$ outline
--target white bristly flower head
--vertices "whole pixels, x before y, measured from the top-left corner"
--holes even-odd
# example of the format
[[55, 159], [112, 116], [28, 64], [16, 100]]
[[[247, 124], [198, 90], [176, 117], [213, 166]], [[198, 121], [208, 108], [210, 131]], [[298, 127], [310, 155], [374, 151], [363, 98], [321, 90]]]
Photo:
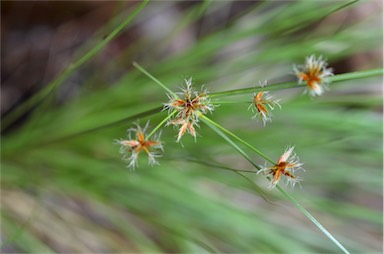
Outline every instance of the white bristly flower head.
[[151, 139], [146, 139], [146, 130], [148, 127], [149, 123], [148, 121], [144, 128], [142, 128], [136, 123], [136, 128], [132, 128], [128, 129], [127, 140], [116, 140], [117, 144], [121, 145], [120, 149], [120, 153], [124, 155], [122, 158], [128, 162], [128, 167], [132, 169], [138, 167], [138, 157], [141, 151], [143, 151], [147, 154], [148, 158], [148, 163], [152, 166], [159, 163], [155, 159], [162, 156], [160, 152], [164, 151], [163, 150], [163, 146], [160, 140], [160, 134], [156, 135]]
[[[255, 114], [252, 118], [252, 119], [257, 118], [259, 118], [263, 121], [264, 127], [268, 121], [272, 121], [272, 116], [270, 111], [274, 110], [276, 106], [280, 108], [281, 108], [281, 106], [278, 99], [274, 99], [273, 96], [270, 95], [268, 91], [261, 91], [257, 93], [254, 93], [252, 102], [250, 106], [248, 107], [248, 111], [250, 108], [254, 114], [255, 112]], [[264, 83], [259, 82], [261, 87], [265, 87], [267, 84], [266, 80]]]
[[286, 180], [287, 185], [290, 184], [293, 188], [297, 182], [300, 186], [300, 183], [303, 179], [294, 175], [294, 172], [299, 169], [305, 171], [302, 167], [303, 164], [299, 162], [299, 159], [293, 151], [295, 147], [288, 147], [276, 164], [270, 167], [265, 167], [261, 169], [258, 173], [263, 173], [271, 176], [271, 180], [269, 188], [270, 189], [274, 188], [280, 180], [282, 175], [284, 175], [287, 181]]
[[164, 110], [168, 110], [170, 112], [177, 111], [176, 115], [168, 121], [167, 125], [179, 126], [179, 131], [177, 139], [177, 142], [179, 142], [183, 135], [187, 132], [193, 136], [196, 141], [196, 131], [194, 126], [198, 126], [200, 116], [205, 114], [214, 110], [214, 105], [210, 103], [209, 93], [207, 89], [202, 88], [200, 92], [195, 90], [192, 86], [192, 78], [188, 79], [185, 79], [186, 86], [185, 88], [181, 88], [181, 92], [177, 92], [175, 97], [168, 94], [169, 102], [164, 104]]
[[294, 72], [298, 79], [299, 84], [306, 82], [307, 86], [306, 92], [307, 90], [311, 96], [319, 96], [323, 94], [325, 90], [328, 90], [328, 86], [330, 82], [329, 77], [333, 76], [333, 72], [331, 68], [327, 68], [327, 62], [321, 56], [317, 58], [313, 55], [308, 57], [307, 56], [305, 66], [294, 66]]

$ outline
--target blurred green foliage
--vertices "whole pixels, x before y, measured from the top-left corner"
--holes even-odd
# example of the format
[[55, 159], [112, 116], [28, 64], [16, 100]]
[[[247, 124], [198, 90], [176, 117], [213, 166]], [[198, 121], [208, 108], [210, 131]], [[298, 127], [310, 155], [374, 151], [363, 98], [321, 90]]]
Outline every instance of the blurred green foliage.
[[[165, 143], [165, 151], [158, 167], [148, 167], [145, 157], [141, 157], [139, 169], [130, 172], [120, 157], [114, 139], [125, 138], [126, 131], [136, 120], [143, 124], [150, 119], [152, 128], [167, 115], [159, 109], [168, 100], [162, 88], [130, 65], [135, 60], [175, 92], [186, 77], [192, 76], [198, 88], [202, 83], [213, 92], [256, 86], [260, 80], [292, 81], [292, 64], [303, 64], [306, 56], [316, 54], [325, 56], [331, 64], [345, 60], [354, 61], [355, 71], [366, 69], [358, 61], [358, 54], [375, 54], [382, 45], [381, 10], [346, 22], [343, 18], [371, 5], [372, 1], [315, 1], [255, 2], [224, 25], [198, 36], [179, 51], [171, 51], [168, 46], [181, 39], [185, 32], [230, 6], [242, 3], [206, 1], [188, 6], [178, 21], [156, 42], [144, 36], [128, 44], [118, 57], [106, 63], [104, 68], [94, 70], [86, 75], [82, 93], [58, 106], [54, 102], [54, 94], [30, 114], [27, 122], [2, 136], [1, 186], [2, 238], [4, 251], [31, 252], [168, 252], [193, 253], [228, 252], [257, 253], [295, 253], [338, 252], [337, 248], [304, 216], [276, 190], [267, 191], [268, 181], [260, 175], [246, 174], [256, 184], [265, 190], [266, 200], [255, 190], [255, 186], [227, 168], [249, 170], [252, 166], [211, 130], [202, 123], [196, 143], [190, 135], [183, 138], [182, 145], [175, 142], [177, 133], [172, 127], [164, 127], [162, 137]], [[382, 98], [378, 94], [382, 81], [381, 76], [366, 79], [346, 81], [331, 84], [331, 91], [315, 100], [301, 94], [302, 90], [293, 88], [274, 91], [274, 95], [282, 99], [282, 109], [273, 111], [273, 122], [264, 127], [261, 122], [251, 119], [252, 113], [247, 110], [251, 95], [234, 97], [239, 103], [221, 104], [210, 117], [276, 160], [288, 145], [294, 145], [306, 170], [301, 189], [287, 190], [322, 223], [351, 252], [380, 253], [382, 248]], [[144, 26], [153, 15], [169, 15], [171, 2], [151, 2], [125, 32]], [[112, 83], [107, 82], [118, 64], [128, 70]], [[373, 58], [367, 69], [380, 68], [381, 59]], [[253, 154], [255, 161], [264, 166], [264, 160]]]

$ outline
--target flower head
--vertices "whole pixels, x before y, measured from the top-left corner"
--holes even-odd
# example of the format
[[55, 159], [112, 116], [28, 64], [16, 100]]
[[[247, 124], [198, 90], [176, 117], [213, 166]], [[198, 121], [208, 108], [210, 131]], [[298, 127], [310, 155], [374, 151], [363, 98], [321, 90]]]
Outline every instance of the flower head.
[[198, 127], [199, 117], [203, 114], [214, 111], [214, 106], [210, 103], [210, 99], [208, 95], [208, 90], [202, 88], [200, 92], [193, 89], [192, 84], [192, 78], [189, 79], [185, 79], [186, 87], [181, 89], [183, 91], [174, 94], [176, 95], [168, 95], [169, 99], [170, 99], [168, 103], [165, 103], [164, 107], [165, 111], [167, 109], [171, 112], [175, 110], [178, 111], [176, 115], [168, 121], [167, 125], [179, 126], [179, 133], [177, 138], [177, 142], [179, 142], [182, 136], [187, 132], [193, 136], [196, 140], [196, 132], [194, 126]]
[[294, 152], [293, 154], [294, 147], [289, 147], [279, 159], [277, 163], [274, 166], [262, 168], [258, 173], [262, 172], [272, 177], [269, 189], [271, 189], [276, 186], [280, 179], [283, 174], [287, 180], [287, 184], [291, 184], [293, 188], [296, 183], [302, 182], [302, 178], [298, 177], [293, 174], [297, 169], [305, 170], [301, 167], [303, 164], [299, 162], [299, 159]]
[[123, 159], [129, 161], [128, 167], [133, 169], [138, 166], [138, 157], [141, 151], [145, 151], [148, 157], [148, 161], [151, 166], [159, 163], [156, 160], [156, 158], [161, 156], [159, 151], [163, 151], [162, 143], [160, 140], [160, 134], [156, 136], [150, 140], [146, 137], [146, 130], [148, 127], [149, 123], [148, 121], [144, 128], [141, 128], [137, 123], [136, 126], [138, 127], [128, 129], [128, 140], [116, 140], [116, 144], [117, 143], [121, 145], [120, 149], [120, 153], [123, 154]]
[[310, 55], [312, 56], [306, 58], [306, 62], [304, 67], [302, 66], [294, 66], [294, 72], [298, 79], [298, 83], [307, 82], [307, 90], [311, 96], [318, 96], [322, 95], [325, 90], [328, 89], [329, 80], [328, 77], [333, 75], [331, 68], [327, 68], [327, 61], [323, 60], [321, 56], [317, 59], [314, 55]]
[[[254, 93], [253, 98], [252, 104], [248, 107], [248, 111], [250, 108], [254, 114], [255, 112], [255, 115], [251, 118], [255, 118], [257, 117], [261, 118], [265, 126], [267, 121], [272, 121], [271, 116], [271, 114], [269, 110], [274, 110], [275, 106], [277, 106], [281, 109], [281, 105], [279, 104], [279, 100], [274, 99], [269, 93], [268, 91], [261, 91], [257, 93]], [[266, 86], [266, 82], [262, 84], [260, 83], [261, 88]]]

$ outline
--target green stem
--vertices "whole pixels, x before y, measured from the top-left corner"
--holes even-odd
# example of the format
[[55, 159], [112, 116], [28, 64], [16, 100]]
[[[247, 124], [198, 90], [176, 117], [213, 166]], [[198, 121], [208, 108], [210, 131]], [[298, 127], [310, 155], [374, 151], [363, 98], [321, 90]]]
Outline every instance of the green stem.
[[276, 90], [289, 88], [296, 87], [305, 86], [303, 85], [298, 85], [297, 82], [285, 82], [283, 83], [278, 83], [269, 85], [266, 87], [257, 87], [257, 86], [239, 89], [226, 91], [213, 93], [209, 93], [211, 98], [216, 97], [220, 97], [238, 95], [253, 93], [266, 90], [270, 91], [271, 90]]
[[253, 162], [253, 161], [240, 147], [229, 138], [221, 131], [222, 129], [222, 127], [213, 121], [206, 117], [203, 117], [202, 115], [202, 121], [206, 124], [214, 131], [225, 140], [230, 144], [247, 160], [256, 168], [260, 171], [261, 167]]
[[[277, 90], [291, 88], [302, 87], [306, 84], [299, 84], [296, 82], [284, 82], [282, 83], [278, 83], [269, 85], [266, 87], [251, 87], [233, 90], [213, 93], [210, 94], [210, 98], [222, 96], [220, 97], [245, 94], [267, 90], [269, 91], [273, 90]], [[374, 69], [370, 70], [348, 73], [335, 75], [329, 78], [331, 82], [337, 82], [349, 80], [359, 79], [366, 78], [374, 76], [383, 75], [383, 69]]]
[[143, 2], [138, 6], [134, 12], [130, 15], [114, 30], [103, 40], [94, 47], [77, 61], [73, 63], [68, 65], [61, 74], [44, 88], [30, 98], [24, 102], [17, 108], [9, 114], [3, 119], [1, 128], [3, 130], [9, 126], [17, 119], [24, 114], [34, 106], [40, 102], [46, 97], [57, 87], [65, 80], [76, 70], [99, 52], [103, 48], [124, 29], [147, 4], [150, 0], [143, 0]]
[[168, 88], [157, 79], [149, 73], [141, 66], [136, 62], [132, 62], [133, 66], [135, 67], [143, 73], [154, 81], [158, 84], [164, 89], [171, 95], [176, 98], [178, 97], [175, 93]]
[[215, 105], [228, 104], [239, 104], [243, 103], [244, 104], [248, 104], [248, 105], [252, 103], [252, 101], [248, 100], [250, 101], [239, 101], [231, 100], [233, 101], [228, 100], [228, 101], [217, 100], [214, 100], [210, 102]]
[[359, 79], [366, 78], [374, 76], [383, 75], [384, 71], [384, 69], [374, 69], [370, 70], [356, 72], [346, 73], [333, 76], [330, 78], [332, 82], [337, 82], [342, 81], [355, 79]]
[[223, 127], [210, 119], [207, 117], [203, 115], [201, 115], [202, 119], [203, 119], [207, 122], [208, 122], [218, 128], [222, 131], [228, 134], [239, 141], [252, 150], [258, 154], [262, 157], [267, 160], [273, 164], [275, 164], [275, 162], [262, 153], [262, 152], [255, 148], [244, 140], [239, 137], [233, 133]]
[[[313, 223], [337, 246], [341, 249], [344, 253], [349, 254], [348, 250], [329, 232], [326, 228], [309, 213], [306, 209], [297, 202], [297, 200], [278, 185], [276, 185], [276, 188], [291, 202]], [[225, 134], [226, 130], [218, 124], [206, 117], [202, 115], [202, 120], [213, 130], [220, 136], [224, 139], [231, 145], [246, 159], [252, 164], [255, 168], [260, 169], [260, 167], [254, 163], [248, 155], [238, 146], [227, 136]], [[244, 175], [239, 172], [236, 172], [253, 184], [258, 187], [256, 184]]]
[[294, 197], [289, 194], [283, 189], [280, 186], [276, 185], [277, 189], [287, 198], [306, 216], [322, 231], [325, 235], [341, 249], [344, 253], [348, 254], [350, 253], [334, 236], [316, 219], [302, 206], [300, 205]]
[[146, 139], [149, 139], [161, 126], [177, 112], [175, 109], [172, 113], [171, 113], [160, 122], [147, 136]]

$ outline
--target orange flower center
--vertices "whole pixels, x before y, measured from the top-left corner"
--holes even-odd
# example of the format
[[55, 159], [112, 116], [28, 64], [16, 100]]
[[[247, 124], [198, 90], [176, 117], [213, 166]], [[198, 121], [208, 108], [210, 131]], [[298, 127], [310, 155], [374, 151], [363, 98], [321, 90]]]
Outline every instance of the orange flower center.
[[265, 113], [269, 111], [267, 109], [263, 104], [267, 103], [267, 101], [263, 99], [262, 99], [264, 92], [259, 92], [254, 98], [254, 104], [256, 108], [259, 112], [263, 112]]
[[313, 68], [315, 69], [308, 70], [307, 73], [303, 73], [303, 72], [299, 74], [299, 77], [303, 80], [307, 82], [308, 86], [312, 89], [314, 89], [316, 86], [321, 80], [320, 76], [321, 72], [318, 68]]
[[160, 142], [155, 141], [145, 140], [145, 138], [144, 134], [140, 131], [137, 132], [138, 144], [135, 144], [137, 145], [131, 147], [131, 149], [135, 150], [136, 153], [140, 153], [142, 149], [143, 150], [145, 150], [149, 155], [149, 150], [148, 148], [158, 144]]

